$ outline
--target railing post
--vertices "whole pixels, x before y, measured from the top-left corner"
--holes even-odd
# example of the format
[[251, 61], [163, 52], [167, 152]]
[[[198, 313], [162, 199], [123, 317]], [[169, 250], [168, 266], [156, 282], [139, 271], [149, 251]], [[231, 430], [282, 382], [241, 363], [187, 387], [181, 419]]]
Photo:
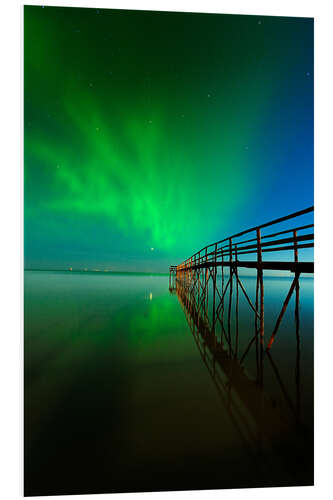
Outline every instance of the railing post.
[[201, 289], [200, 291], [201, 285], [200, 279], [201, 277], [200, 260], [200, 252], [199, 250], [198, 257], [198, 304], [197, 308], [199, 313], [200, 296], [201, 294], [200, 295]]
[[[208, 280], [209, 282], [208, 269], [209, 268], [207, 267], [206, 268], [205, 273], [205, 292], [206, 296], [205, 297], [205, 310], [209, 311], [208, 310], [208, 299], [209, 285]], [[206, 267], [208, 264], [208, 259], [207, 252], [208, 254], [207, 247], [206, 246], [205, 253], [205, 259]]]
[[193, 256], [191, 256], [190, 263], [190, 283], [192, 282], [193, 276]]
[[297, 236], [297, 231], [295, 230], [293, 230], [294, 246], [294, 261], [297, 262], [298, 262], [298, 253]]
[[221, 248], [221, 269], [222, 273], [221, 280], [222, 294], [221, 292], [222, 300], [221, 310], [222, 312], [222, 319], [224, 315], [224, 251], [222, 247]]
[[187, 285], [188, 275], [188, 259], [187, 259], [185, 267], [185, 286]]

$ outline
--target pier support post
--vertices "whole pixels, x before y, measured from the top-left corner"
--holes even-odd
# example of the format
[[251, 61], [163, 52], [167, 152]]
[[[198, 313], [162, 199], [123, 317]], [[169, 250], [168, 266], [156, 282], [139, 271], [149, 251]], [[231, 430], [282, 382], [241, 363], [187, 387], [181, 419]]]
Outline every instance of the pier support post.
[[261, 232], [260, 227], [257, 231], [257, 254], [258, 270], [257, 270], [260, 289], [260, 310], [259, 314], [260, 316], [259, 325], [260, 341], [263, 345], [264, 333], [264, 294], [263, 275], [263, 271], [261, 266], [262, 262], [262, 258], [261, 237]]
[[237, 243], [235, 246], [235, 266], [236, 286], [236, 304], [235, 308], [236, 318], [236, 337], [235, 354], [235, 358], [237, 358], [238, 354], [239, 334], [239, 286], [238, 271], [237, 262], [238, 258], [237, 251]]
[[230, 272], [229, 279], [230, 277], [229, 294], [229, 298], [228, 319], [228, 332], [229, 342], [230, 354], [231, 352], [231, 311], [232, 303], [233, 283], [233, 269], [232, 264], [233, 260], [232, 249], [232, 240], [230, 237], [229, 242], [229, 254], [230, 268]]
[[212, 329], [215, 337], [215, 328], [216, 316], [215, 312], [216, 302], [216, 284], [217, 268], [216, 263], [217, 265], [217, 243], [215, 244], [214, 257], [214, 263], [215, 265], [213, 269], [213, 306], [212, 304], [213, 312], [213, 327]]

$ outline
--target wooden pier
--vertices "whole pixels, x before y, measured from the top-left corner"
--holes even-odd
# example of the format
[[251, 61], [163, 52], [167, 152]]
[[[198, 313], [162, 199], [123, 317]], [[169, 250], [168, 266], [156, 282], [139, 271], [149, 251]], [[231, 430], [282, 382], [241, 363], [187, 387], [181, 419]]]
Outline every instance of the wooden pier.
[[[230, 339], [231, 310], [233, 301], [233, 296], [235, 292], [236, 324], [236, 331], [238, 326], [239, 293], [243, 293], [249, 306], [253, 311], [256, 329], [256, 333], [250, 344], [249, 349], [258, 338], [262, 350], [265, 344], [264, 339], [264, 272], [269, 270], [293, 273], [293, 279], [280, 311], [273, 329], [269, 334], [269, 339], [265, 347], [266, 351], [270, 350], [278, 332], [279, 327], [292, 296], [295, 295], [296, 339], [299, 335], [298, 329], [299, 301], [299, 279], [302, 273], [314, 273], [314, 266], [313, 257], [309, 260], [302, 260], [300, 254], [303, 249], [310, 249], [314, 247], [313, 218], [314, 206], [305, 209], [265, 223], [238, 233], [206, 246], [178, 265], [170, 267], [169, 284], [170, 290], [176, 290], [178, 286], [187, 290], [189, 296], [214, 331], [217, 322], [221, 323], [226, 337]], [[239, 268], [254, 269], [256, 274], [256, 292], [252, 301], [239, 276]], [[278, 259], [265, 259], [274, 252]], [[208, 304], [209, 300], [213, 303]], [[225, 321], [227, 325], [225, 330]]]

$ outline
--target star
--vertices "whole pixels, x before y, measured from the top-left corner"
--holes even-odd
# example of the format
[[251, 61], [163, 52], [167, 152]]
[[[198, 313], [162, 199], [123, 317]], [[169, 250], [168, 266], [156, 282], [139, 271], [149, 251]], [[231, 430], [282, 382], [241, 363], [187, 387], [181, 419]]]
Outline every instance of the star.
[[262, 21], [260, 19], [258, 22], [258, 25], [261, 25], [262, 23]]
[[154, 251], [154, 247], [151, 247], [150, 250], [153, 251]]

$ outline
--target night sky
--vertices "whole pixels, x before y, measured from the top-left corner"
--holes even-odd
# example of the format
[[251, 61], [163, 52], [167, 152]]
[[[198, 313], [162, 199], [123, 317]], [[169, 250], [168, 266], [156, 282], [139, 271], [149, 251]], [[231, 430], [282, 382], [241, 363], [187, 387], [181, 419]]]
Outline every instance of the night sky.
[[229, 15], [189, 14], [115, 10], [24, 6], [24, 174], [25, 268], [48, 268], [99, 269], [164, 272], [172, 264], [179, 263], [205, 245], [241, 230], [313, 204], [313, 19]]

